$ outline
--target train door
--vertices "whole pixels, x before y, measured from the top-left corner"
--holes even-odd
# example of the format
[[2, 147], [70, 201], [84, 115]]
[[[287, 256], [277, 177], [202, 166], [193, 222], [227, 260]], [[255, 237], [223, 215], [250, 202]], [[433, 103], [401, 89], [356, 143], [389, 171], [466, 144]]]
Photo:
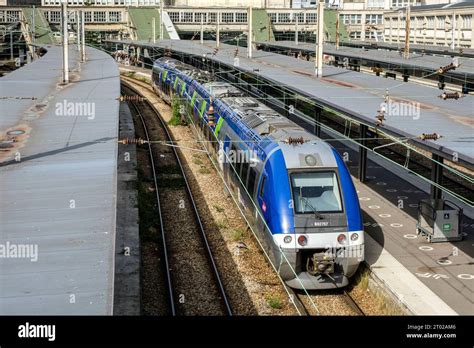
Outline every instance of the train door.
[[229, 152], [230, 146], [231, 141], [229, 136], [227, 135], [226, 134], [224, 141], [224, 147], [223, 149], [224, 153], [222, 157], [222, 161], [224, 172], [224, 178], [226, 182], [229, 182], [229, 170], [230, 165], [228, 161]]

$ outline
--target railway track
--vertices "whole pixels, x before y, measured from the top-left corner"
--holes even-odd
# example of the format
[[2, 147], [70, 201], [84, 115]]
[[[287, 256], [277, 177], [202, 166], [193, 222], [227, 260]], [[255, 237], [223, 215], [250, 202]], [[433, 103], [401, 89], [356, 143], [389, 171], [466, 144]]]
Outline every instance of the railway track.
[[[151, 171], [153, 187], [156, 195], [156, 209], [159, 219], [162, 247], [162, 264], [166, 278], [166, 290], [169, 302], [169, 315], [232, 315], [232, 310], [211, 250], [207, 238], [195, 201], [178, 153], [173, 145], [174, 140], [169, 132], [166, 123], [146, 99], [143, 103], [129, 102], [135, 115], [136, 123], [141, 126], [141, 132], [145, 141], [141, 146], [146, 146], [149, 154], [149, 166]], [[126, 95], [135, 96], [141, 94], [129, 83], [122, 83], [122, 90]]]
[[[313, 300], [310, 299], [310, 297], [319, 295], [322, 293], [315, 291], [311, 291], [307, 294], [296, 292], [292, 289], [287, 287], [287, 290], [290, 294], [293, 303], [301, 315], [316, 315], [321, 314], [316, 310], [312, 304]], [[347, 291], [342, 289], [342, 290], [327, 291], [327, 294], [334, 297], [339, 297], [341, 302], [344, 302], [354, 315], [365, 315], [364, 313]], [[153, 89], [147, 84], [141, 81], [135, 80], [131, 78], [122, 78], [129, 83], [132, 83], [140, 87], [154, 93]]]

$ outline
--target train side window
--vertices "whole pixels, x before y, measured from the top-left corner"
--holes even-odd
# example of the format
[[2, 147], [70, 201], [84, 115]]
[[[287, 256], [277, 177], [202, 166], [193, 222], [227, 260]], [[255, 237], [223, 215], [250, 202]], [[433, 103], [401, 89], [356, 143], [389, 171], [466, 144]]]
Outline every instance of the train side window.
[[252, 167], [251, 166], [250, 170], [248, 182], [247, 187], [247, 189], [251, 197], [253, 194], [255, 184], [256, 176], [257, 175], [256, 170]]
[[253, 191], [255, 187], [255, 180], [257, 177], [257, 173], [253, 167], [251, 169], [250, 167], [249, 180], [247, 184], [247, 192], [248, 190], [251, 197], [253, 196]]
[[244, 177], [242, 175], [241, 177], [241, 172], [243, 165], [243, 156], [241, 156], [242, 150], [241, 150], [235, 154], [236, 158], [237, 167], [236, 165], [237, 174], [242, 178]]
[[247, 177], [249, 169], [249, 162], [247, 161], [245, 161], [242, 166], [241, 178], [244, 186], [246, 185]]
[[264, 198], [263, 197], [265, 186], [266, 180], [266, 176], [263, 176], [260, 188], [259, 195], [260, 198]]
[[238, 176], [238, 170], [236, 164], [236, 158], [235, 158], [237, 151], [235, 145], [232, 144], [231, 149], [231, 151], [229, 155], [229, 162], [232, 166], [233, 167], [232, 172], [235, 176], [236, 173]]

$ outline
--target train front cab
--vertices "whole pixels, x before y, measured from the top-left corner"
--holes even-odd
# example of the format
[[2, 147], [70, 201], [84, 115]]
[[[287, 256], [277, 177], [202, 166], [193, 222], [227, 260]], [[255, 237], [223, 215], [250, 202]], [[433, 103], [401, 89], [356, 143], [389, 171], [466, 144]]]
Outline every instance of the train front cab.
[[360, 263], [364, 258], [364, 238], [359, 204], [355, 188], [348, 171], [340, 156], [335, 152], [334, 168], [295, 168], [286, 170], [286, 164], [281, 151], [275, 151], [265, 165], [255, 198], [267, 224], [260, 223], [260, 228], [273, 231], [273, 245], [269, 248], [273, 262], [288, 285], [294, 288], [319, 289], [329, 289], [347, 286], [350, 278], [356, 271]]

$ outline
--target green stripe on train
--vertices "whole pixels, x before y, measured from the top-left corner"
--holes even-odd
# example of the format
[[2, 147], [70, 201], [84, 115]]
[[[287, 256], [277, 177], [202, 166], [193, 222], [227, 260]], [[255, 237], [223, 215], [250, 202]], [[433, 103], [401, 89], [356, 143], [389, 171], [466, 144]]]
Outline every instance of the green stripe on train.
[[207, 101], [205, 100], [203, 100], [200, 111], [200, 116], [203, 117], [203, 114], [207, 104]]
[[184, 96], [186, 85], [186, 84], [183, 80], [182, 82], [181, 95]]
[[191, 101], [191, 106], [194, 108], [195, 101], [197, 96], [197, 92], [196, 90], [193, 94]]
[[217, 138], [219, 133], [224, 120], [223, 117], [220, 117], [215, 128], [215, 132], [214, 133]]

